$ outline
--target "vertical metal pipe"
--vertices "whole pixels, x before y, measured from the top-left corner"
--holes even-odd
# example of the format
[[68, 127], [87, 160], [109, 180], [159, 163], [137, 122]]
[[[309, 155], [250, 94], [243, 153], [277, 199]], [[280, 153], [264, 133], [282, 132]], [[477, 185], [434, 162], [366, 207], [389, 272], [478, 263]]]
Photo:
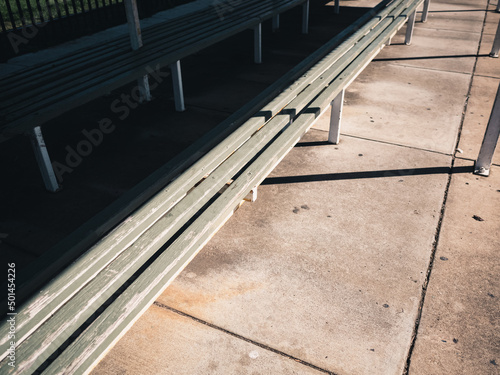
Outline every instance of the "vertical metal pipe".
[[60, 188], [57, 181], [50, 159], [43, 137], [40, 127], [35, 127], [31, 135], [31, 139], [33, 148], [35, 155], [45, 186], [49, 191], [54, 192], [58, 191]]
[[273, 16], [272, 21], [272, 30], [275, 31], [279, 29], [280, 25], [280, 16], [281, 15], [277, 14]]
[[258, 25], [254, 27], [254, 61], [257, 65], [258, 64], [262, 63], [262, 30], [261, 23], [258, 24]]
[[137, 50], [143, 45], [142, 40], [140, 24], [137, 7], [137, 0], [124, 0], [124, 3], [127, 21], [129, 33], [131, 44], [133, 50]]
[[174, 94], [175, 107], [178, 112], [181, 112], [185, 110], [184, 98], [183, 91], [182, 76], [180, 62], [179, 60], [174, 63], [170, 65], [171, 70], [172, 74], [172, 78]]
[[415, 23], [416, 15], [416, 9], [409, 17], [408, 21], [407, 22], [407, 26], [405, 38], [405, 43], [406, 45], [410, 45], [412, 40], [413, 32]]
[[302, 28], [302, 32], [303, 34], [307, 34], [308, 33], [309, 21], [309, 0], [307, 0], [303, 5], [303, 11]]
[[475, 164], [474, 173], [484, 176], [488, 176], [489, 175], [493, 157], [500, 134], [500, 84], [495, 99], [495, 100], [481, 147], [478, 157]]
[[498, 25], [492, 48], [491, 53], [490, 51], [490, 56], [493, 57], [497, 58], [499, 56], [500, 44], [500, 20]]
[[421, 20], [421, 22], [426, 22], [428, 17], [429, 8], [430, 0], [425, 0], [424, 4], [423, 9]]

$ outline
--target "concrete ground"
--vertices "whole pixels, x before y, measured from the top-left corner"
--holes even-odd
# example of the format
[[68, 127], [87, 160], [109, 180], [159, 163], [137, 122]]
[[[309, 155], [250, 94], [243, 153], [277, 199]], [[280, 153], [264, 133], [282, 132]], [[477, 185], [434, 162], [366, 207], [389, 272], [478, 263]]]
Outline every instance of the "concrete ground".
[[[403, 45], [404, 28], [346, 91], [341, 144], [327, 145], [328, 114], [323, 117], [282, 162], [260, 188], [257, 202], [243, 205], [230, 220], [94, 370], [95, 374], [403, 374], [500, 374], [499, 258], [500, 242], [500, 170], [498, 150], [489, 179], [471, 174], [500, 79], [500, 61], [487, 57], [500, 16], [486, 0], [432, 1], [428, 23], [417, 23], [412, 46]], [[356, 2], [342, 1], [344, 7]]]
[[[500, 162], [498, 149], [488, 179], [471, 174], [500, 79], [500, 60], [487, 57], [500, 16], [494, 10], [497, 0], [432, 0], [428, 23], [417, 22], [412, 46], [404, 46], [404, 28], [346, 91], [340, 145], [326, 144], [329, 115], [325, 114], [260, 187], [257, 202], [244, 204], [129, 331], [94, 369], [93, 374], [404, 374], [500, 374], [499, 258], [500, 242]], [[301, 12], [282, 18], [283, 30], [274, 36], [268, 29], [263, 65], [255, 67], [251, 62], [250, 34], [230, 40], [185, 62], [187, 113], [174, 113], [169, 84], [159, 88], [154, 101], [139, 108], [104, 143], [64, 180], [64, 191], [54, 195], [41, 193], [38, 175], [24, 139], [13, 139], [2, 144], [3, 173], [12, 184], [3, 186], [9, 218], [0, 221], [0, 231], [8, 235], [0, 245], [2, 255], [15, 254], [25, 264], [47, 249], [248, 100], [362, 13], [356, 13], [354, 7], [372, 7], [378, 0], [342, 0], [341, 16], [332, 15], [331, 8], [320, 3], [311, 17], [311, 35], [303, 36], [296, 31]], [[77, 144], [83, 130], [108, 114], [110, 102], [120, 95], [119, 91], [54, 120], [45, 133], [55, 161], [65, 159], [65, 146]], [[196, 86], [202, 76], [204, 84]]]

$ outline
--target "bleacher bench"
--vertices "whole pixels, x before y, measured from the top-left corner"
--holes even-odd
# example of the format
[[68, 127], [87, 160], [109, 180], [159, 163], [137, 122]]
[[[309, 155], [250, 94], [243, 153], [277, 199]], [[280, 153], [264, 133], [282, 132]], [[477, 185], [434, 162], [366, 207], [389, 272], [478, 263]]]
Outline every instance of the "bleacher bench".
[[[3, 321], [0, 327], [1, 374], [79, 374], [88, 373], [110, 348], [154, 301], [232, 214], [244, 199], [254, 199], [257, 187], [326, 110], [333, 110], [329, 138], [333, 144], [338, 141], [343, 92], [407, 21], [406, 41], [409, 45], [417, 8], [425, 0], [385, 0], [270, 87], [244, 110], [248, 110], [264, 99], [269, 99], [267, 103], [254, 111], [254, 115], [239, 126], [227, 122], [211, 132], [220, 136], [230, 129], [230, 134], [178, 176], [175, 168], [165, 172], [163, 188], [68, 267], [54, 278], [16, 310], [16, 367], [8, 366], [9, 324]], [[59, 249], [61, 256], [76, 249], [69, 241]], [[80, 231], [73, 240], [89, 241], [90, 235]]]

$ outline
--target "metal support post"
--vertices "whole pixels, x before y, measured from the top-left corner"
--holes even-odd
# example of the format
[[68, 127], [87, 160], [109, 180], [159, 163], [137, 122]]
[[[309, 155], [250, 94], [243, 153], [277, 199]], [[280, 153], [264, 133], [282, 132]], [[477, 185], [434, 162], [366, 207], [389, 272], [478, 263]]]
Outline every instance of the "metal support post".
[[254, 61], [257, 65], [258, 64], [262, 63], [262, 26], [260, 22], [259, 24], [254, 27]]
[[145, 75], [140, 78], [137, 81], [140, 93], [140, 102], [147, 101], [151, 101], [152, 99], [151, 93], [150, 91], [148, 75]]
[[273, 32], [278, 30], [280, 26], [280, 16], [281, 15], [277, 14], [273, 16], [272, 21], [272, 28]]
[[331, 103], [331, 108], [330, 127], [329, 131], [328, 142], [334, 144], [338, 144], [339, 142], [341, 121], [342, 113], [344, 98], [345, 90], [343, 89]]
[[421, 22], [423, 22], [423, 23], [427, 21], [429, 9], [430, 0], [425, 0], [424, 4], [421, 18]]
[[335, 0], [334, 12], [335, 14], [339, 14], [340, 12], [340, 0]]
[[492, 162], [493, 157], [500, 133], [500, 84], [499, 86], [493, 107], [485, 133], [479, 154], [475, 164], [474, 173], [484, 176], [488, 176]]
[[307, 0], [303, 5], [303, 11], [302, 28], [302, 32], [303, 34], [307, 34], [308, 33], [309, 21], [309, 0]]
[[50, 192], [55, 192], [60, 190], [54, 170], [51, 163], [47, 148], [45, 144], [41, 130], [42, 129], [38, 126], [33, 129], [33, 133], [31, 135], [31, 140], [36, 159], [40, 169], [45, 186]]
[[407, 22], [407, 26], [405, 40], [405, 44], [410, 46], [412, 38], [415, 23], [416, 15], [416, 9], [409, 17], [408, 21]]
[[490, 53], [490, 57], [494, 57], [497, 58], [499, 57], [500, 43], [500, 21], [499, 23], [494, 40], [494, 41], [491, 52]]
[[172, 75], [172, 79], [174, 95], [175, 109], [179, 112], [185, 111], [185, 107], [183, 91], [182, 77], [180, 61], [178, 60], [174, 63], [170, 64], [170, 67]]
[[[124, 3], [132, 50], [136, 50], [142, 47], [143, 43], [142, 40], [140, 23], [138, 15], [137, 4], [137, 0], [124, 0]], [[137, 83], [141, 94], [141, 101], [150, 101], [151, 97], [148, 79], [148, 75], [146, 75], [138, 79]]]

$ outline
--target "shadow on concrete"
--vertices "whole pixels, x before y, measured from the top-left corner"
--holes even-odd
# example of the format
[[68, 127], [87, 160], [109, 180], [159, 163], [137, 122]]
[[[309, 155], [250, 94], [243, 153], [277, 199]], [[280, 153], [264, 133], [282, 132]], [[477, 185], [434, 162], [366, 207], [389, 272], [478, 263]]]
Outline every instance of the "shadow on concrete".
[[473, 166], [463, 166], [459, 167], [436, 167], [409, 169], [401, 169], [358, 172], [336, 173], [309, 175], [276, 177], [267, 178], [262, 184], [263, 185], [289, 184], [294, 183], [300, 183], [326, 181], [349, 180], [356, 179], [379, 178], [386, 177], [426, 175], [443, 174], [472, 173], [474, 169]]
[[322, 146], [331, 145], [333, 144], [327, 141], [314, 141], [312, 142], [302, 142], [295, 145], [295, 147], [305, 147]]

